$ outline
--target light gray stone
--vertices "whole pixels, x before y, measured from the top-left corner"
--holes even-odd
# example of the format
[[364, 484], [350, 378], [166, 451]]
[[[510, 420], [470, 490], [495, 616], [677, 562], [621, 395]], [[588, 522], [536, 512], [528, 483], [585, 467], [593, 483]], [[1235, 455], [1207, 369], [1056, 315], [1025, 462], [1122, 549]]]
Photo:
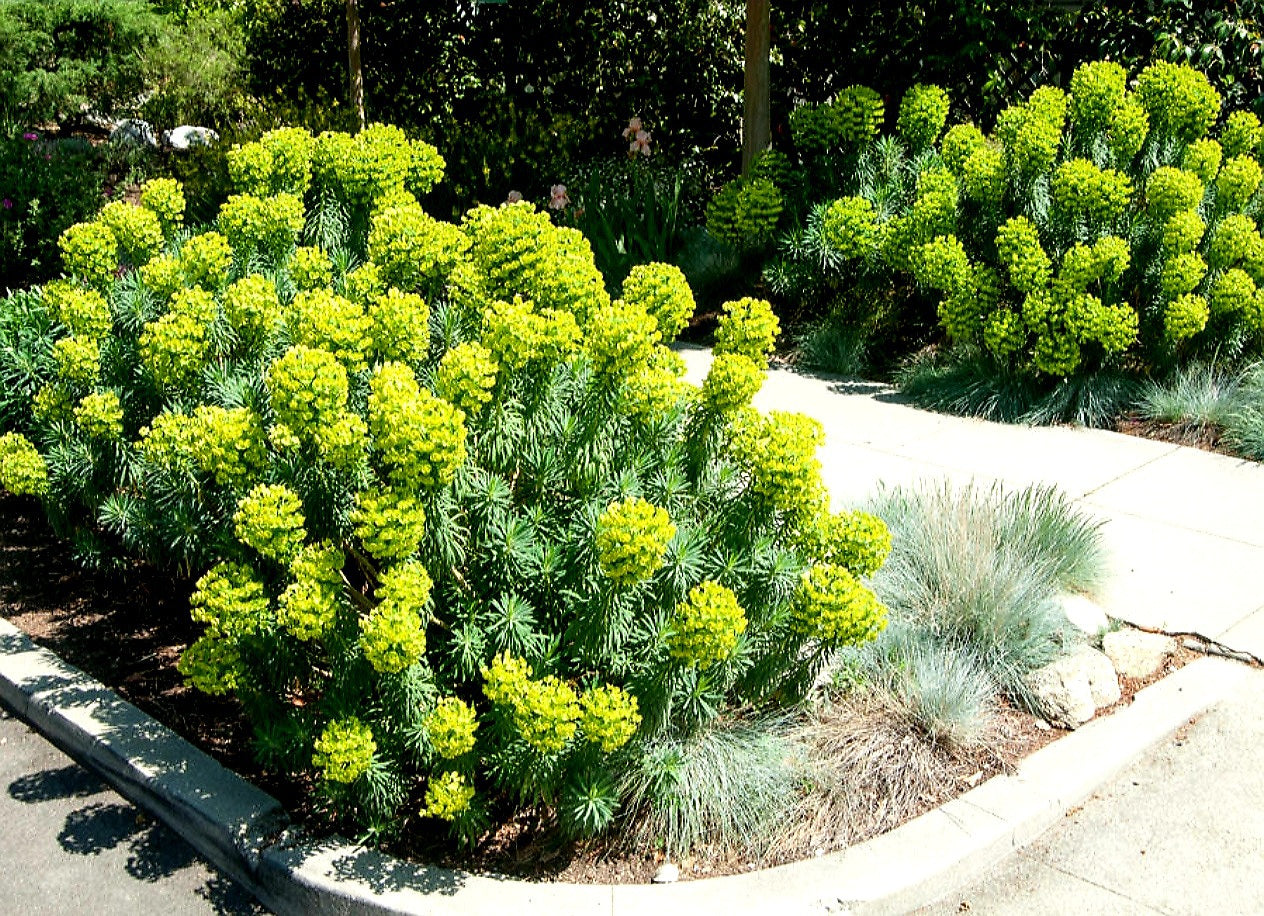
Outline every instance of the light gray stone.
[[659, 884], [665, 884], [674, 883], [678, 881], [680, 877], [680, 870], [678, 865], [670, 862], [667, 862], [660, 866], [651, 879], [652, 883]]
[[120, 122], [111, 133], [109, 138], [111, 143], [126, 146], [142, 146], [154, 148], [158, 146], [157, 139], [152, 126], [146, 121], [139, 119], [127, 119]]
[[1027, 681], [1042, 715], [1051, 723], [1073, 729], [1092, 719], [1097, 709], [1113, 704], [1121, 697], [1113, 665], [1105, 655], [1089, 646], [1083, 646], [1072, 653], [1032, 673]]
[[1065, 594], [1059, 600], [1060, 607], [1070, 623], [1082, 632], [1090, 636], [1095, 636], [1108, 629], [1110, 623], [1105, 611], [1095, 602], [1085, 596], [1076, 594]]
[[1103, 638], [1103, 650], [1121, 676], [1132, 678], [1145, 678], [1157, 671], [1164, 661], [1175, 653], [1177, 647], [1176, 640], [1169, 636], [1128, 628], [1105, 634]]
[[164, 136], [166, 142], [173, 150], [184, 151], [195, 147], [211, 145], [219, 141], [219, 133], [209, 128], [198, 126], [182, 125], [167, 132]]

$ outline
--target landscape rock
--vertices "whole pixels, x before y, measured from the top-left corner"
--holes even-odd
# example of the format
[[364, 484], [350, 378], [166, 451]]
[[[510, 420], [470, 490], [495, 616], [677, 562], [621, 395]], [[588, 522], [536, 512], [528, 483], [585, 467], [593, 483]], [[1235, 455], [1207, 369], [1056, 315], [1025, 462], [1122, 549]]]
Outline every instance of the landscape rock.
[[1109, 628], [1110, 622], [1104, 610], [1090, 599], [1082, 595], [1066, 594], [1059, 599], [1060, 606], [1068, 621], [1080, 631], [1090, 636], [1096, 636]]
[[1166, 659], [1175, 653], [1178, 644], [1174, 638], [1161, 634], [1155, 634], [1133, 629], [1122, 629], [1103, 636], [1103, 650], [1121, 676], [1132, 678], [1145, 678], [1156, 672]]
[[126, 146], [144, 146], [157, 148], [158, 144], [153, 128], [148, 122], [140, 119], [127, 119], [120, 122], [111, 133], [109, 139], [111, 143]]
[[651, 879], [652, 883], [659, 884], [675, 883], [679, 880], [680, 874], [680, 868], [674, 863], [667, 862], [660, 866]]
[[1028, 684], [1040, 713], [1052, 724], [1073, 729], [1092, 719], [1098, 709], [1116, 703], [1121, 695], [1114, 667], [1106, 655], [1089, 646], [1082, 646], [1073, 653], [1029, 674]]
[[184, 151], [195, 147], [212, 145], [219, 140], [219, 134], [212, 129], [199, 126], [183, 125], [164, 133], [164, 140], [173, 150]]

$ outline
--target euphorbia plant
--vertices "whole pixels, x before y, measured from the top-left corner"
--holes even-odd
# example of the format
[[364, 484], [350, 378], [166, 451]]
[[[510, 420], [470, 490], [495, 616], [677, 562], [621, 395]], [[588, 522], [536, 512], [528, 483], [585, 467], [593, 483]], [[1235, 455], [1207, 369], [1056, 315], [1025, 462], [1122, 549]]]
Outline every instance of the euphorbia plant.
[[523, 203], [472, 209], [458, 227], [427, 217], [412, 194], [439, 176], [435, 151], [381, 127], [355, 137], [282, 132], [231, 156], [241, 188], [212, 228], [182, 234], [179, 187], [149, 184], [139, 208], [119, 209], [66, 233], [66, 278], [44, 289], [50, 359], [27, 425], [0, 438], [0, 484], [41, 498], [62, 528], [102, 553], [119, 547], [197, 575], [191, 613], [206, 630], [184, 654], [179, 669], [200, 690], [239, 697], [254, 726], [258, 753], [268, 765], [311, 771], [332, 810], [374, 833], [445, 820], [467, 841], [495, 814], [540, 805], [571, 835], [605, 830], [620, 808], [616, 775], [655, 737], [687, 734], [743, 707], [791, 703], [804, 696], [830, 650], [874, 638], [886, 613], [860, 579], [880, 566], [890, 542], [882, 523], [861, 513], [831, 513], [815, 456], [822, 430], [809, 418], [751, 408], [779, 327], [766, 301], [730, 302], [721, 321], [714, 369], [701, 389], [684, 383], [682, 361], [667, 347], [694, 309], [680, 270], [659, 263], [635, 268], [612, 300], [583, 237]]

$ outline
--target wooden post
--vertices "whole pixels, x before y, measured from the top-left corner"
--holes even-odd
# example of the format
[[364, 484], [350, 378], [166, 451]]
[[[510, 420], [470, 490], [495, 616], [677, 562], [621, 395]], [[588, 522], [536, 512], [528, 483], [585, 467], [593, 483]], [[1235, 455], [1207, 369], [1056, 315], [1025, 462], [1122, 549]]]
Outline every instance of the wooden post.
[[747, 15], [745, 37], [744, 100], [742, 134], [742, 173], [748, 174], [757, 155], [769, 147], [771, 140], [770, 111], [770, 0], [747, 0]]
[[360, 19], [358, 9], [358, 0], [346, 0], [346, 8], [350, 89], [350, 103], [356, 113], [359, 129], [363, 130], [366, 125], [366, 118], [364, 102], [364, 83], [361, 56], [361, 38]]

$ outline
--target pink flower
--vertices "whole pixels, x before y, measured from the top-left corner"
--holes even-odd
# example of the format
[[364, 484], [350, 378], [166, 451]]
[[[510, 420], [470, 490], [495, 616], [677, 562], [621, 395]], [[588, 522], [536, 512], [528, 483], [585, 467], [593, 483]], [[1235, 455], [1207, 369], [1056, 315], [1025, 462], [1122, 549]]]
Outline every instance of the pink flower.
[[628, 126], [622, 133], [623, 139], [630, 139], [642, 131], [643, 127], [640, 117], [634, 117], [630, 119]]
[[523, 196], [521, 192], [512, 189], [508, 194], [506, 202], [511, 204], [523, 201]]
[[0, 207], [6, 210], [12, 209], [14, 205], [12, 200], [5, 198], [2, 200], [0, 200]]
[[551, 186], [550, 195], [549, 207], [556, 210], [561, 210], [566, 208], [570, 204], [570, 200], [567, 194], [567, 190], [564, 185], [559, 184]]
[[27, 132], [23, 134], [23, 140], [28, 141], [34, 141], [39, 139], [38, 134], [34, 132]]
[[650, 145], [651, 135], [647, 132], [643, 130], [638, 130], [635, 134], [629, 146], [629, 156], [635, 156], [638, 152], [642, 155], [648, 157], [650, 154]]

